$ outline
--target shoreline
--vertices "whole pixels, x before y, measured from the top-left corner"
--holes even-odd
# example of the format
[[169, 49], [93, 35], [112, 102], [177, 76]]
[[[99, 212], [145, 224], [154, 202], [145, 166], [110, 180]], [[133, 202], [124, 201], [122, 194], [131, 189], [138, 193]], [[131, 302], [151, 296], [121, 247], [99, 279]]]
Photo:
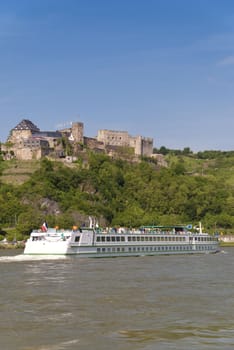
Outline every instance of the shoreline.
[[234, 242], [221, 242], [220, 245], [220, 247], [234, 247]]
[[24, 243], [0, 243], [0, 249], [24, 249], [25, 245]]

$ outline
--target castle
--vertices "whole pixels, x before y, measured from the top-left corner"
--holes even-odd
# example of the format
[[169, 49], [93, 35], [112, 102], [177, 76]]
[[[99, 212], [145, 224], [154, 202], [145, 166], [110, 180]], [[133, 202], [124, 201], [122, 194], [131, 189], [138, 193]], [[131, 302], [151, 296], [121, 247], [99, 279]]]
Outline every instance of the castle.
[[84, 124], [81, 122], [73, 122], [71, 127], [57, 131], [42, 131], [34, 124], [30, 120], [24, 119], [16, 126], [12, 129], [6, 143], [1, 145], [1, 150], [4, 157], [6, 159], [14, 158], [22, 160], [40, 159], [45, 156], [50, 155], [57, 157], [66, 157], [65, 145], [69, 145], [72, 150], [72, 155], [76, 154], [85, 147], [92, 149], [99, 152], [104, 152], [112, 156], [119, 148], [124, 147], [131, 148], [135, 157], [143, 156], [152, 157], [153, 149], [153, 139], [140, 136], [132, 137], [125, 131], [99, 130], [96, 138], [92, 138], [84, 136]]

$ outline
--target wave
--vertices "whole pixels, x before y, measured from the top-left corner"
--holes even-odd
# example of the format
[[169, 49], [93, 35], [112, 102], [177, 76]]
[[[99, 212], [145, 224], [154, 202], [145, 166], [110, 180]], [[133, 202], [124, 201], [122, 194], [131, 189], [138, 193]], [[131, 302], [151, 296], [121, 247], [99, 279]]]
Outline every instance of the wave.
[[67, 259], [67, 257], [62, 255], [28, 255], [18, 254], [20, 255], [10, 256], [1, 256], [0, 259], [0, 263], [3, 262], [9, 263], [12, 262], [24, 262], [31, 261], [50, 260], [62, 260]]

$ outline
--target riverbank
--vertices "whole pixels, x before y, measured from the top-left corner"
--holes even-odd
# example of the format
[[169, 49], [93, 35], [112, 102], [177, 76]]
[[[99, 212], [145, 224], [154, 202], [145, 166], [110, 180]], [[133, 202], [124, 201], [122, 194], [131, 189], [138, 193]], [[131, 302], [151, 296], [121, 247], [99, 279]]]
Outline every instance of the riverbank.
[[234, 242], [220, 242], [220, 247], [234, 247]]
[[0, 243], [0, 249], [23, 249], [25, 245], [25, 243], [23, 242], [18, 242], [16, 243]]

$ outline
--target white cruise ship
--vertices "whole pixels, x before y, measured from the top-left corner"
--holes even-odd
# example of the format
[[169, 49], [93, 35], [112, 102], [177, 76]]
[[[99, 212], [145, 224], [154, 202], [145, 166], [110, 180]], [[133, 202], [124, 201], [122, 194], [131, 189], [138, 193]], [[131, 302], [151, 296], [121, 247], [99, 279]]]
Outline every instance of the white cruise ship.
[[73, 230], [62, 230], [49, 228], [44, 232], [41, 230], [33, 230], [25, 245], [24, 254], [53, 255], [76, 255], [90, 257], [107, 257], [157, 255], [207, 253], [214, 253], [219, 251], [219, 243], [217, 237], [206, 233], [193, 233], [188, 230], [188, 226], [177, 225], [175, 226], [159, 226], [143, 227], [138, 230], [122, 230], [120, 233], [115, 230], [107, 231], [91, 228], [73, 228]]

